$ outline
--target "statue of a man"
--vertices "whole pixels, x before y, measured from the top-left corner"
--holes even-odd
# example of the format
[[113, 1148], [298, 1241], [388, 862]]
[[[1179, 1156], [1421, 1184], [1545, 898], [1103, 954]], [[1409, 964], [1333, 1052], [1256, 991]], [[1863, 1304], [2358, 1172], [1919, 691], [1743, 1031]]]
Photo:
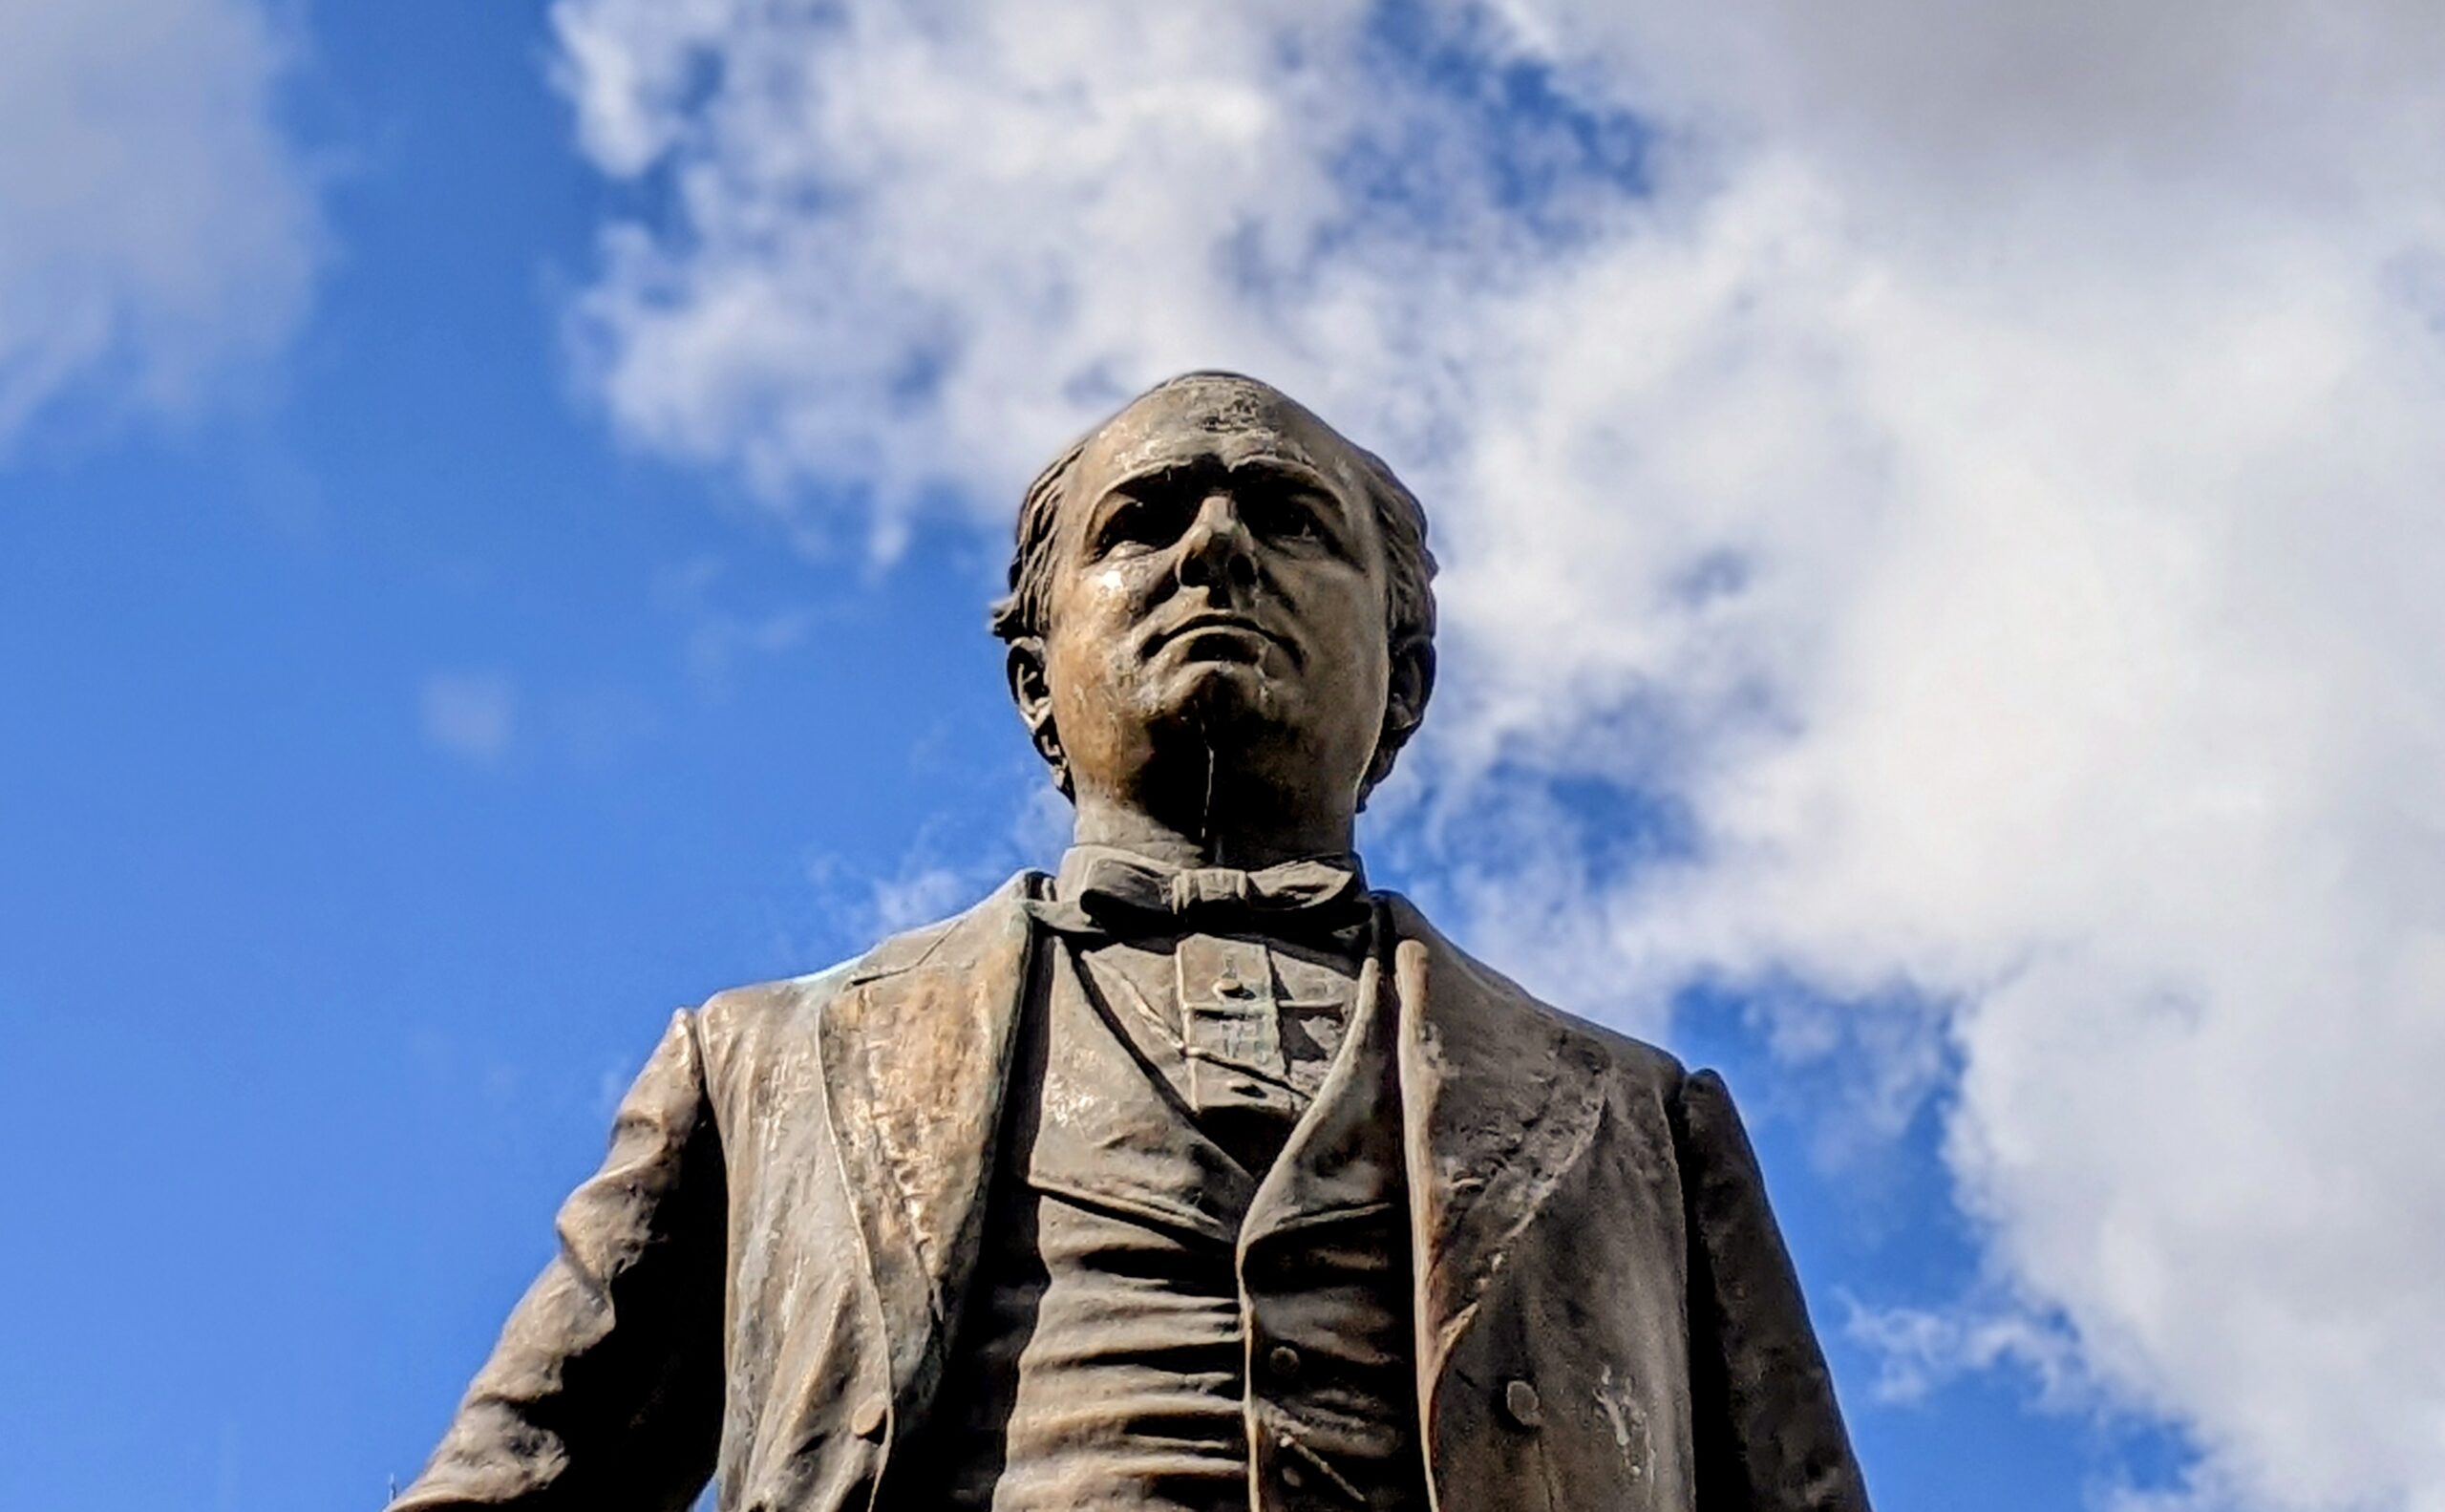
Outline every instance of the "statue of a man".
[[1149, 391], [1057, 458], [1026, 494], [999, 632], [1019, 713], [1075, 809], [1075, 842], [1052, 876], [1025, 872], [967, 911], [817, 976], [728, 991], [677, 1017], [620, 1109], [606, 1163], [560, 1213], [561, 1250], [517, 1308], [428, 1467], [393, 1508], [679, 1509], [714, 1475], [725, 1512], [1187, 1512], [1306, 1508], [1865, 1512], [1865, 1494], [1753, 1155], [1720, 1079], [1541, 1003], [1447, 942], [1403, 897], [1367, 888], [1353, 851], [1353, 816], [1420, 722], [1434, 679], [1432, 571], [1420, 505], [1383, 464], [1283, 394], [1243, 376], [1197, 373]]

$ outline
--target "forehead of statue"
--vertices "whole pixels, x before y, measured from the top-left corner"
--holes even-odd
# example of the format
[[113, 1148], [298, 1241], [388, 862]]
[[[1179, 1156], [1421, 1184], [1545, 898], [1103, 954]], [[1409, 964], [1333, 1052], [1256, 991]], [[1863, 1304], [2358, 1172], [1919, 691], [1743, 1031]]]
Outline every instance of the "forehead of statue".
[[1347, 442], [1306, 408], [1277, 391], [1244, 380], [1178, 382], [1139, 397], [1096, 432], [1081, 455], [1075, 498], [1092, 500], [1116, 483], [1153, 473], [1206, 465], [1233, 468], [1266, 459], [1316, 474], [1349, 500], [1363, 497], [1363, 487]]

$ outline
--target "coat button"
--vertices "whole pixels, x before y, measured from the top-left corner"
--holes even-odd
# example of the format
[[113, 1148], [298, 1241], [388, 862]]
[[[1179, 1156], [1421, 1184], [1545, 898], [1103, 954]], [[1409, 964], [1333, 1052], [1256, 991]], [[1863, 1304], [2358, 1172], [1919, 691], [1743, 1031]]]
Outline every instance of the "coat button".
[[1541, 1396], [1533, 1384], [1524, 1378], [1515, 1378], [1504, 1384], [1499, 1400], [1503, 1416], [1517, 1429], [1533, 1432], [1541, 1426], [1542, 1418]]
[[850, 1421], [852, 1431], [858, 1437], [874, 1438], [881, 1433], [887, 1416], [887, 1405], [882, 1397], [876, 1395], [861, 1400], [853, 1411]]
[[1279, 1380], [1288, 1381], [1298, 1376], [1303, 1361], [1295, 1349], [1286, 1344], [1273, 1346], [1266, 1357], [1267, 1368], [1272, 1376]]

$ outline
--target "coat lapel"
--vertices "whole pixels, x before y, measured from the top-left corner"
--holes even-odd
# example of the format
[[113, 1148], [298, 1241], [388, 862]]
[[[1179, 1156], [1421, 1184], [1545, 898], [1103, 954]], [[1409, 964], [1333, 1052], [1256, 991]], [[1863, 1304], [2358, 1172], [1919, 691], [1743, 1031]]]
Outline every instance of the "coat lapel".
[[1390, 895], [1395, 990], [1401, 1016], [1399, 1071], [1416, 1273], [1420, 1379], [1429, 1421], [1445, 1362], [1478, 1312], [1489, 1287], [1559, 1184], [1588, 1148], [1602, 1118], [1607, 1057], [1603, 1045], [1450, 944], [1405, 899]]
[[[831, 1122], [882, 1311], [896, 1401], [926, 1403], [938, 1385], [959, 1303], [976, 1268], [985, 1197], [994, 1169], [1014, 1039], [1034, 962], [1031, 923], [1021, 905], [1035, 882], [1026, 873], [950, 924], [888, 942], [857, 966], [821, 1016], [819, 1032]], [[1399, 1083], [1415, 1271], [1420, 1377], [1429, 1422], [1445, 1364], [1521, 1237], [1590, 1144], [1602, 1118], [1608, 1056], [1601, 1044], [1448, 943], [1404, 898], [1384, 894], [1391, 926]]]
[[986, 1190], [993, 1170], [1016, 1022], [1031, 968], [1030, 921], [1018, 903], [1032, 884], [1024, 873], [949, 925], [886, 942], [858, 966], [822, 1014], [819, 1033], [833, 1131], [882, 1309], [895, 1401], [924, 1403], [938, 1381], [956, 1308], [975, 1267]]

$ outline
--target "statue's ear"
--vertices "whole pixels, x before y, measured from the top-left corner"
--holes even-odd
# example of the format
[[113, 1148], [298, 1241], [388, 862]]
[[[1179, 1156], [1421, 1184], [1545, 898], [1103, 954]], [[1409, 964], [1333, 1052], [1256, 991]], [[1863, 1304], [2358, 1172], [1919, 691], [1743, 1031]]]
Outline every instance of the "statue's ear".
[[1006, 671], [1011, 694], [1035, 749], [1052, 769], [1056, 783], [1065, 795], [1071, 792], [1070, 779], [1053, 717], [1053, 709], [1042, 640], [1032, 636], [1023, 636], [1010, 641], [1006, 657]]
[[1436, 660], [1431, 640], [1420, 637], [1394, 648], [1391, 661], [1386, 709], [1377, 745], [1359, 792], [1358, 806], [1363, 812], [1368, 795], [1390, 774], [1401, 750], [1421, 724], [1434, 686]]

